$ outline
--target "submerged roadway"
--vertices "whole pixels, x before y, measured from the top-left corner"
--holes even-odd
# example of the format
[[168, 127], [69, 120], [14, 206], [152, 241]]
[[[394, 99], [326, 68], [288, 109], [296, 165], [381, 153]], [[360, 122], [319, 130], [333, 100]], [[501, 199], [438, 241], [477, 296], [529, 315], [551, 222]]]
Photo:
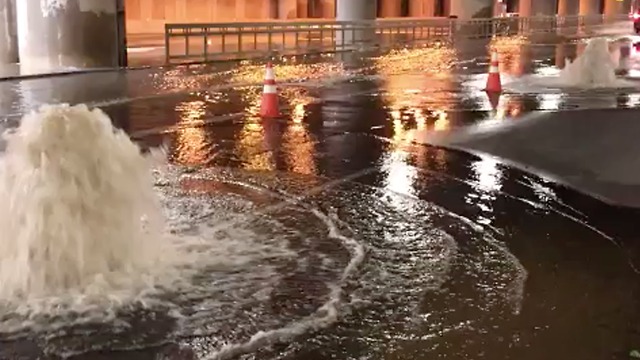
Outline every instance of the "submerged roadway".
[[[632, 50], [631, 69], [624, 85], [594, 89], [550, 87], [568, 61], [582, 55], [589, 39], [565, 41], [511, 37], [488, 42], [470, 41], [379, 53], [350, 53], [274, 59], [283, 117], [266, 121], [257, 116], [265, 63], [249, 62], [74, 75], [0, 82], [0, 105], [6, 128], [18, 126], [21, 115], [45, 103], [81, 103], [101, 108], [143, 148], [167, 146], [171, 162], [191, 175], [178, 186], [228, 200], [211, 202], [220, 216], [248, 211], [233, 202], [240, 198], [252, 204], [251, 211], [271, 214], [243, 225], [265, 239], [287, 239], [287, 248], [301, 258], [296, 262], [261, 257], [252, 252], [242, 253], [252, 267], [277, 262], [273, 283], [232, 272], [215, 272], [220, 283], [237, 283], [239, 288], [206, 288], [211, 301], [176, 302], [187, 320], [179, 324], [163, 313], [150, 317], [142, 313], [121, 315], [132, 325], [123, 329], [107, 323], [87, 332], [69, 319], [68, 331], [36, 330], [15, 334], [8, 329], [9, 315], [0, 316], [0, 359], [70, 358], [75, 359], [153, 359], [161, 355], [171, 359], [522, 359], [627, 359], [640, 345], [640, 244], [635, 223], [640, 215], [640, 121], [640, 56]], [[491, 47], [499, 50], [505, 93], [496, 101], [483, 92]], [[321, 311], [328, 298], [336, 300], [337, 318], [327, 318]], [[341, 295], [333, 299], [332, 285], [340, 286]], [[260, 338], [252, 335], [269, 330], [277, 331]], [[619, 35], [603, 35], [613, 42]]]

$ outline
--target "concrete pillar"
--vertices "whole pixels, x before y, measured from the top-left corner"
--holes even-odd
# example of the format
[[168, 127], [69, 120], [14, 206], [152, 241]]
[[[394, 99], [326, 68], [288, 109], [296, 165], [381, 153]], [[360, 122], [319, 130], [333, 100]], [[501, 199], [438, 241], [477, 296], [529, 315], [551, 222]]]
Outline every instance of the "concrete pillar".
[[593, 15], [597, 15], [599, 12], [599, 0], [580, 0], [579, 7], [579, 15], [584, 16]]
[[626, 3], [621, 1], [613, 0], [605, 0], [604, 9], [604, 14], [608, 17], [613, 17], [624, 14], [629, 12], [629, 6], [625, 7]]
[[[377, 13], [377, 5], [376, 0], [338, 0], [336, 8], [336, 17], [337, 21], [362, 21], [375, 20]], [[375, 30], [373, 27], [370, 29], [359, 30], [353, 31], [354, 30], [337, 31], [336, 36], [338, 45], [344, 46], [367, 43], [371, 41], [375, 35]]]
[[436, 11], [436, 2], [441, 0], [409, 0], [409, 17], [432, 17], [437, 16]]
[[329, 18], [333, 19], [336, 15], [335, 2], [334, 0], [324, 0], [323, 5], [323, 17], [325, 18]]
[[533, 6], [532, 11], [533, 16], [552, 16], [556, 15], [556, 5], [555, 1], [532, 1]]
[[518, 13], [520, 17], [531, 17], [533, 14], [533, 0], [519, 0], [518, 7]]
[[293, 19], [297, 18], [297, 0], [279, 0], [278, 5], [278, 19]]
[[49, 71], [66, 67], [83, 68], [114, 67], [118, 66], [118, 33], [116, 9], [118, 0], [69, 0], [62, 2], [53, 0], [31, 1], [17, 1], [17, 16], [20, 64], [24, 71], [31, 72]]
[[568, 16], [569, 14], [569, 0], [558, 0], [557, 13], [558, 16]]
[[15, 0], [0, 0], [0, 65], [5, 64], [18, 63], [18, 47], [16, 23]]
[[[546, 1], [534, 0], [519, 0], [518, 7], [518, 12], [521, 17], [540, 16], [554, 16], [556, 13], [556, 6], [555, 2], [550, 0]], [[565, 0], [559, 0], [562, 1], [567, 1]]]
[[278, 15], [277, 0], [266, 0], [266, 5], [263, 9], [263, 18], [268, 19], [277, 19]]
[[557, 32], [559, 34], [563, 34], [566, 30], [567, 26], [569, 25], [566, 17], [570, 15], [569, 0], [558, 0], [557, 7], [557, 14], [558, 18], [557, 23], [558, 23]]
[[389, 18], [400, 17], [402, 14], [402, 6], [401, 0], [378, 0], [381, 4], [381, 11], [379, 17], [385, 18]]
[[347, 21], [370, 20], [375, 20], [377, 13], [377, 4], [376, 0], [337, 0], [336, 17], [338, 21]]
[[502, 2], [498, 2], [498, 0], [494, 1], [493, 12], [493, 17], [501, 17], [506, 15], [507, 11], [507, 5], [506, 0], [502, 0]]
[[477, 15], [483, 17], [488, 17], [492, 16], [494, 10], [493, 9], [495, 0], [449, 0], [449, 5], [448, 7], [450, 16], [456, 16], [460, 19], [470, 19]]
[[297, 17], [301, 19], [308, 18], [310, 14], [309, 15], [308, 9], [309, 11], [308, 4], [308, 0], [297, 0]]
[[425, 16], [424, 9], [424, 2], [427, 0], [410, 0], [409, 7], [409, 16], [412, 17], [423, 17]]
[[556, 45], [555, 58], [555, 64], [558, 69], [562, 69], [565, 67], [567, 55], [566, 48], [566, 44], [564, 43], [560, 43]]
[[471, 14], [472, 9], [470, 9], [470, 2], [463, 0], [450, 0], [449, 11], [449, 16], [455, 16], [460, 19], [467, 19], [471, 18], [473, 14]]
[[600, 12], [600, 0], [580, 0], [579, 7], [579, 15], [587, 17], [585, 19], [581, 19], [578, 30], [580, 33], [584, 33], [588, 30], [590, 25], [593, 25], [599, 23], [599, 18], [597, 17]]

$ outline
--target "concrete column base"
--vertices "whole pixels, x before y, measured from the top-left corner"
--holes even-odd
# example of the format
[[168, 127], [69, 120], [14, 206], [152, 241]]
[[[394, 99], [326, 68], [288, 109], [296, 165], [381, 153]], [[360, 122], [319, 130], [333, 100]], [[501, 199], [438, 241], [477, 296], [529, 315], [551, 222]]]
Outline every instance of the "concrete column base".
[[0, 0], [0, 64], [12, 64], [18, 62], [18, 47], [16, 23], [15, 0]]
[[471, 1], [467, 0], [449, 0], [449, 16], [455, 16], [459, 19], [466, 20], [473, 18], [474, 16], [489, 17], [493, 15], [494, 10], [493, 6], [495, 0], [475, 0]]
[[17, 1], [17, 15], [20, 64], [25, 71], [47, 71], [63, 68], [93, 68], [118, 67], [118, 51], [117, 0], [67, 0], [65, 5], [48, 5], [43, 1]]
[[[359, 22], [373, 21], [376, 19], [377, 11], [376, 1], [366, 0], [338, 0], [336, 10], [336, 21]], [[347, 25], [346, 30], [338, 30], [336, 33], [336, 41], [339, 46], [363, 45], [372, 42], [375, 37], [375, 28], [367, 29], [349, 30]], [[357, 26], [362, 26], [365, 24], [359, 25]]]

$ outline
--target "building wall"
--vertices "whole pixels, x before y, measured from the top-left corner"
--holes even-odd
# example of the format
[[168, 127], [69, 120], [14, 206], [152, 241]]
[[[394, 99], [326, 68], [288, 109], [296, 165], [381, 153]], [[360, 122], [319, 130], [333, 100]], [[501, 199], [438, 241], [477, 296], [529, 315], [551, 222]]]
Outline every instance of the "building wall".
[[[335, 0], [125, 0], [125, 8], [127, 20], [127, 32], [132, 33], [162, 33], [165, 23], [228, 22], [305, 19], [306, 18], [335, 19]], [[406, 8], [407, 15], [413, 17], [426, 17], [455, 15], [463, 19], [478, 16], [491, 16], [491, 7], [495, 0], [410, 0], [401, 7], [394, 6], [393, 1], [401, 2], [403, 0], [376, 0], [381, 2], [379, 10], [381, 16], [397, 14], [400, 8]], [[509, 0], [510, 4], [516, 3], [515, 7], [532, 15], [554, 15], [556, 10], [556, 1], [565, 2], [567, 14], [577, 14], [579, 7], [584, 9], [586, 3], [605, 1], [613, 3], [618, 0]], [[630, 0], [626, 0], [618, 7], [627, 8]]]
[[165, 22], [217, 22], [248, 21], [264, 19], [269, 19], [272, 15], [271, 11], [270, 0], [246, 0], [242, 1], [230, 0], [126, 0], [125, 9], [127, 21], [127, 32], [132, 33], [151, 33], [162, 32]]
[[335, 18], [335, 5], [334, 0], [125, 0], [125, 8], [127, 20], [127, 32], [132, 33], [155, 33], [162, 32], [165, 23], [196, 22], [227, 22], [272, 20], [276, 19], [317, 18]]

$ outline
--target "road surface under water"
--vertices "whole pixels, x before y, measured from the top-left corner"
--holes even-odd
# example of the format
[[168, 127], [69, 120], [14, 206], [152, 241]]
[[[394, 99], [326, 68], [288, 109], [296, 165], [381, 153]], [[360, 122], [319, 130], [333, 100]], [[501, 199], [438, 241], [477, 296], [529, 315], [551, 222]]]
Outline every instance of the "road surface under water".
[[[113, 74], [92, 74], [1, 83], [7, 128], [17, 125], [21, 113], [47, 102], [82, 102], [102, 108], [144, 148], [166, 145], [173, 165], [157, 173], [156, 189], [168, 210], [187, 224], [174, 232], [187, 235], [196, 225], [215, 228], [214, 246], [221, 263], [213, 263], [178, 294], [168, 291], [160, 305], [126, 305], [117, 311], [116, 320], [83, 322], [69, 314], [50, 320], [61, 327], [7, 327], [16, 314], [1, 314], [0, 359], [15, 359], [255, 359], [629, 359], [629, 352], [640, 347], [640, 245], [633, 225], [639, 214], [637, 210], [614, 207], [530, 174], [503, 165], [492, 159], [415, 143], [420, 133], [443, 133], [486, 122], [512, 122], [546, 110], [573, 116], [575, 110], [624, 108], [631, 111], [640, 104], [639, 88], [588, 91], [516, 86], [501, 98], [495, 110], [482, 90], [489, 57], [484, 43], [471, 43], [378, 54], [345, 54], [276, 62], [284, 116], [274, 121], [256, 118], [264, 66], [246, 63]], [[584, 46], [577, 44], [532, 44], [516, 37], [498, 43], [506, 83], [533, 74], [539, 78], [551, 76]]]

